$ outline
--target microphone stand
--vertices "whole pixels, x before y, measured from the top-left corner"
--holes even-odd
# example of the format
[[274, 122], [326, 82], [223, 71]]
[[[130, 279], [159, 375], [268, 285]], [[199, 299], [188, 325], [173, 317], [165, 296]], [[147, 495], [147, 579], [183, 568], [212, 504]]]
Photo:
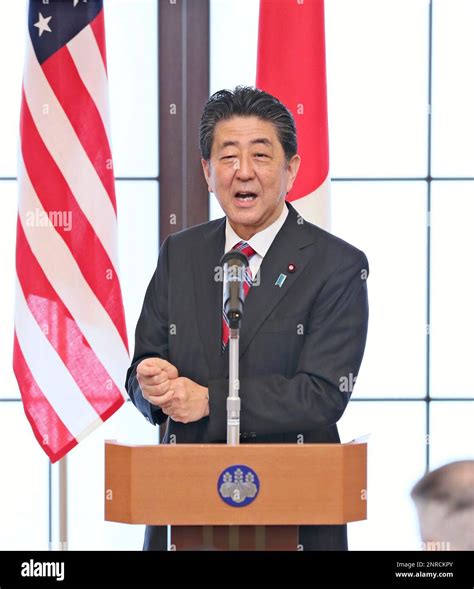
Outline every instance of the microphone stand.
[[224, 269], [224, 295], [225, 300], [224, 311], [227, 315], [229, 326], [229, 391], [226, 403], [227, 413], [227, 445], [240, 445], [240, 422], [241, 400], [239, 396], [239, 349], [240, 325], [242, 317], [244, 300], [243, 281], [243, 276], [248, 266], [248, 259], [241, 251], [233, 250], [223, 256], [221, 263]]
[[239, 445], [240, 441], [240, 418], [241, 400], [239, 396], [239, 350], [240, 328], [240, 317], [238, 320], [239, 325], [235, 328], [230, 328], [229, 343], [229, 392], [227, 400], [227, 445]]

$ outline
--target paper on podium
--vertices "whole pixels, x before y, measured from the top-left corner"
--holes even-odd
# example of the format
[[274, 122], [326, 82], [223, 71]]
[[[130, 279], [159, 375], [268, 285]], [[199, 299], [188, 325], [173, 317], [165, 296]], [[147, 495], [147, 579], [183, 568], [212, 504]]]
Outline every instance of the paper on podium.
[[369, 438], [371, 434], [369, 433], [361, 436], [350, 441], [345, 443], [346, 444], [352, 444], [367, 443]]

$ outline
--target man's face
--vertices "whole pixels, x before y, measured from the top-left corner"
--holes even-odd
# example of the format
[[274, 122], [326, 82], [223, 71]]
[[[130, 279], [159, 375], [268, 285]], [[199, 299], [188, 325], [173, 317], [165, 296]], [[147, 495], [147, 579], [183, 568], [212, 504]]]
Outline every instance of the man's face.
[[300, 157], [296, 155], [287, 163], [283, 148], [279, 141], [276, 130], [273, 124], [255, 117], [236, 117], [219, 122], [215, 128], [210, 160], [201, 160], [209, 191], [214, 193], [233, 228], [240, 237], [247, 239], [259, 231], [267, 227], [277, 219], [283, 209], [285, 197], [293, 185], [300, 164]]

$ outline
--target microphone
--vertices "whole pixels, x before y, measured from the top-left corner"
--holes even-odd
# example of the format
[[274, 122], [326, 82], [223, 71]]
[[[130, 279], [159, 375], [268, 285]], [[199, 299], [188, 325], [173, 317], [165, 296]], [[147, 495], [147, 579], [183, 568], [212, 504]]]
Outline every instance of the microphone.
[[224, 311], [229, 321], [229, 328], [234, 329], [239, 328], [241, 318], [243, 313], [244, 293], [243, 285], [245, 280], [245, 272], [249, 264], [247, 256], [240, 251], [236, 250], [231, 250], [225, 254], [221, 260], [221, 266], [223, 266], [224, 276], [223, 274]]

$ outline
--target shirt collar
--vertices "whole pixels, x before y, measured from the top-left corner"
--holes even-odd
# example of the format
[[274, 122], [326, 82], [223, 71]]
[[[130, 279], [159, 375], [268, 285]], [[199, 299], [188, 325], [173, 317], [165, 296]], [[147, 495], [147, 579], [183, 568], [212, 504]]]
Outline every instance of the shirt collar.
[[[263, 258], [266, 254], [277, 234], [283, 225], [287, 217], [289, 212], [288, 208], [285, 204], [279, 217], [269, 226], [263, 230], [256, 233], [253, 237], [246, 241], [254, 250], [259, 255]], [[242, 238], [238, 236], [226, 218], [226, 226], [225, 233], [226, 237], [225, 248], [225, 252], [230, 251]]]

